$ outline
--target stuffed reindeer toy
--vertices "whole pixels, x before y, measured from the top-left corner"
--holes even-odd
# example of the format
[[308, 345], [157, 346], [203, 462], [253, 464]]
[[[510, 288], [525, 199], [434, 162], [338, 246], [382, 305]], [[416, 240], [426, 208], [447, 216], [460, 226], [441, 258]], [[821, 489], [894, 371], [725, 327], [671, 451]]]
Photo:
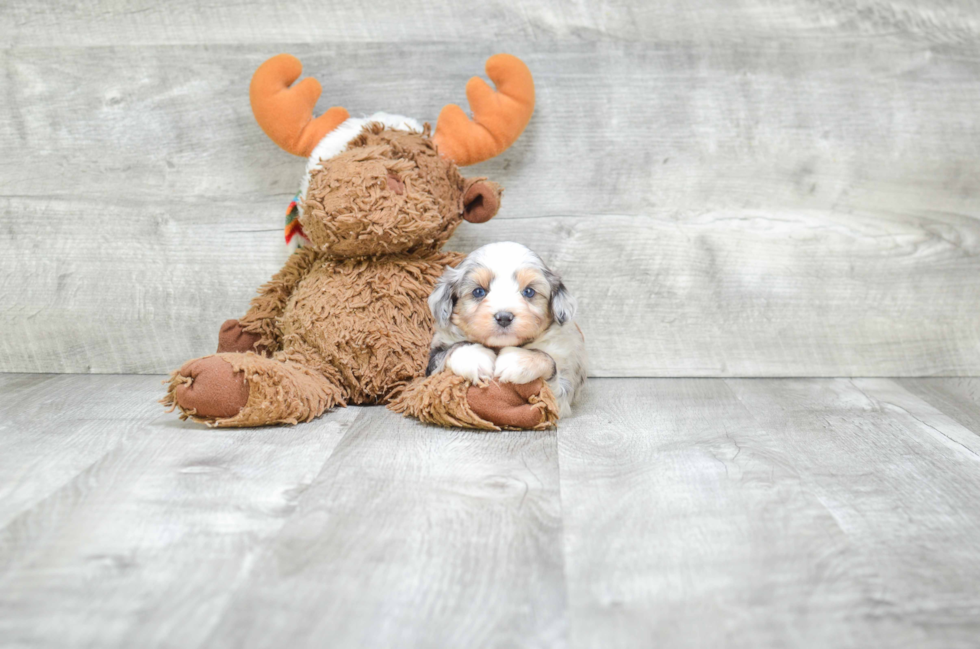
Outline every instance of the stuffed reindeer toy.
[[267, 136], [287, 152], [309, 159], [295, 206], [299, 218], [287, 227], [287, 237], [295, 236], [304, 243], [260, 291], [243, 318], [226, 321], [220, 330], [217, 353], [187, 362], [171, 375], [164, 403], [180, 410], [182, 417], [224, 428], [310, 421], [332, 407], [350, 404], [387, 404], [392, 409], [430, 423], [486, 429], [549, 427], [558, 417], [554, 396], [541, 380], [521, 386], [491, 382], [476, 386], [448, 371], [425, 377], [434, 322], [426, 301], [445, 268], [458, 264], [464, 255], [440, 250], [463, 220], [483, 224], [498, 211], [502, 188], [483, 178], [464, 178], [458, 169], [499, 155], [519, 137], [532, 115], [536, 94], [529, 69], [514, 56], [499, 54], [487, 60], [486, 71], [497, 91], [475, 76], [466, 85], [472, 120], [455, 104], [442, 109], [434, 132], [412, 119], [383, 113], [352, 119], [343, 108], [333, 107], [314, 120], [312, 111], [321, 93], [320, 83], [309, 77], [292, 86], [303, 70], [298, 59], [283, 53], [263, 63], [253, 75], [249, 94], [254, 115]]

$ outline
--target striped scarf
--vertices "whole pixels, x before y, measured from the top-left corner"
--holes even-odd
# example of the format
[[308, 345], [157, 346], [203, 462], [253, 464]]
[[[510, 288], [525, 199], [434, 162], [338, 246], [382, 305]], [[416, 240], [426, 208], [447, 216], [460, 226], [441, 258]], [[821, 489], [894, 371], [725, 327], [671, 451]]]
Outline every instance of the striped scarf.
[[285, 240], [287, 245], [291, 248], [293, 252], [305, 246], [309, 245], [309, 241], [304, 232], [300, 223], [298, 205], [299, 193], [293, 197], [286, 210], [285, 229]]

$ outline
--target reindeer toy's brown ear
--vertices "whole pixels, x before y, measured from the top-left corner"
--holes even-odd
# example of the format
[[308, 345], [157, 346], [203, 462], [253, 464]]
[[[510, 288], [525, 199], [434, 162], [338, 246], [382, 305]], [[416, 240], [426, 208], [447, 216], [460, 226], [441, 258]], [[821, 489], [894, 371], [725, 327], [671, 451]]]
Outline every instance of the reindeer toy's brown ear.
[[466, 180], [464, 189], [461, 195], [461, 211], [465, 220], [469, 222], [479, 224], [490, 220], [498, 212], [502, 191], [501, 187], [496, 183], [483, 178], [472, 178]]

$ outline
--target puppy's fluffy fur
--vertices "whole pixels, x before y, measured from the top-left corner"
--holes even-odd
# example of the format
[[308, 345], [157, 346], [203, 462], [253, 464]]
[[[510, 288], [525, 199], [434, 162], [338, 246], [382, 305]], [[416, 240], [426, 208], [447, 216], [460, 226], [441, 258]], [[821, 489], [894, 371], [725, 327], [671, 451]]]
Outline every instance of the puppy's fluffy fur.
[[429, 299], [429, 305], [436, 322], [436, 331], [431, 345], [427, 375], [446, 369], [477, 384], [495, 377], [502, 382], [525, 384], [540, 378], [547, 381], [559, 404], [561, 416], [565, 416], [585, 380], [587, 364], [583, 335], [574, 321], [575, 302], [558, 276], [545, 265], [539, 256], [524, 246], [513, 242], [502, 242], [487, 245], [473, 252], [455, 268], [446, 268]]

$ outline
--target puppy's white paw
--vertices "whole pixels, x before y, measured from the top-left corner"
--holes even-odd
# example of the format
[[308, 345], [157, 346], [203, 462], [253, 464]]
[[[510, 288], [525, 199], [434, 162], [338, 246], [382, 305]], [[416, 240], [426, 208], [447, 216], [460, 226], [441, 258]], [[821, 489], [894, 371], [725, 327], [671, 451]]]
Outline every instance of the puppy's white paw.
[[475, 384], [489, 379], [493, 376], [496, 354], [491, 350], [478, 344], [473, 344], [460, 347], [453, 351], [446, 364], [453, 373], [466, 379]]
[[554, 372], [554, 362], [548, 354], [538, 351], [533, 351], [515, 347], [505, 347], [498, 354], [494, 369], [494, 377], [505, 383], [520, 384], [529, 383], [539, 378], [549, 379]]

